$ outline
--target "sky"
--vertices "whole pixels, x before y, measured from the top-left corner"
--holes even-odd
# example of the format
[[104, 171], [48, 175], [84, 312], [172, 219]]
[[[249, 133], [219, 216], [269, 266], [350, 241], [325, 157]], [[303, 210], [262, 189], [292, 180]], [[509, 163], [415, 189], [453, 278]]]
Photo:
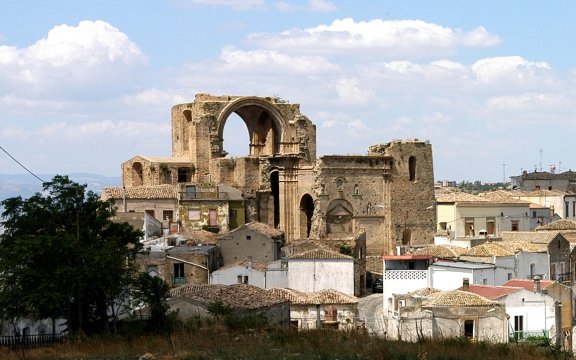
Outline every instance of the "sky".
[[[370, 0], [340, 1], [318, 0], [285, 1], [269, 0], [90, 0], [2, 0], [0, 19], [0, 146], [35, 174], [67, 174], [83, 172], [120, 177], [121, 163], [137, 155], [167, 156], [171, 154], [171, 106], [194, 101], [195, 94], [276, 96], [296, 105], [317, 127], [317, 155], [367, 154], [368, 146], [400, 139], [428, 140], [432, 144], [435, 180], [499, 182], [525, 171], [576, 170], [576, 100], [576, 27], [573, 20], [576, 4], [573, 0], [552, 1]], [[239, 117], [227, 122], [224, 134], [224, 148], [233, 156], [248, 154], [248, 134]], [[18, 174], [26, 172], [12, 158], [0, 151], [0, 174]]]

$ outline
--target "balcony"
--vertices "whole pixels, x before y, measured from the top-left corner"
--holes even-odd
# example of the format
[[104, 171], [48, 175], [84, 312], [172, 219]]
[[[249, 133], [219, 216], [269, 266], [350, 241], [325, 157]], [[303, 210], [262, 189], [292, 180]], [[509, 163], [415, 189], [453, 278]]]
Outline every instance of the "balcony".
[[228, 192], [221, 192], [213, 190], [200, 190], [193, 192], [179, 192], [180, 200], [189, 201], [217, 200], [229, 200]]

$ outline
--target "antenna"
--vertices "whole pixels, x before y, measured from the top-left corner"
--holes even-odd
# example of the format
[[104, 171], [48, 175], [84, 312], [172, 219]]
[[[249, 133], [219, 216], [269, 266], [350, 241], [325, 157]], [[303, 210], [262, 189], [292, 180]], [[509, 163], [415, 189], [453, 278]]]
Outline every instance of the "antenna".
[[542, 168], [542, 158], [543, 150], [541, 147], [539, 150], [539, 170], [541, 173], [543, 169]]

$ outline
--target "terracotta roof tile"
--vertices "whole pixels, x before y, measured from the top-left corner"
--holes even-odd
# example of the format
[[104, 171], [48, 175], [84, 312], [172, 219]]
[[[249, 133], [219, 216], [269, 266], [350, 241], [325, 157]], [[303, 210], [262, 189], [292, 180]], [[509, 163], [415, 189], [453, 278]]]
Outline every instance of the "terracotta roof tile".
[[427, 246], [419, 249], [415, 251], [414, 255], [430, 255], [437, 258], [456, 258], [466, 251], [465, 248], [449, 245], [433, 245], [431, 246]]
[[437, 203], [466, 202], [489, 202], [488, 200], [476, 195], [471, 194], [463, 192], [453, 192], [449, 193], [446, 193], [438, 195], [437, 200], [436, 198]]
[[559, 231], [541, 231], [533, 232], [525, 231], [521, 232], [511, 231], [501, 232], [501, 237], [504, 242], [510, 241], [523, 242], [529, 242], [535, 244], [547, 244], [559, 235]]
[[333, 289], [324, 289], [316, 292], [308, 293], [297, 291], [292, 289], [280, 288], [275, 288], [267, 290], [276, 295], [288, 300], [293, 304], [305, 305], [314, 304], [355, 304], [359, 302], [358, 298], [338, 291]]
[[[511, 279], [501, 285], [503, 286], [510, 287], [518, 287], [523, 288], [529, 290], [533, 290], [534, 288], [534, 281], [529, 279]], [[556, 282], [555, 281], [549, 280], [542, 280], [540, 281], [541, 289], [545, 289], [552, 284]]]
[[557, 231], [568, 230], [576, 230], [576, 220], [566, 219], [561, 219], [550, 223], [546, 225], [538, 226], [535, 231], [546, 231], [553, 230]]
[[[470, 284], [467, 291], [484, 297], [490, 300], [495, 300], [499, 298], [514, 292], [519, 291], [522, 287], [501, 286], [497, 286], [479, 285]], [[462, 287], [456, 289], [459, 290], [464, 291]]]
[[423, 306], [430, 307], [468, 307], [483, 306], [498, 305], [498, 303], [477, 294], [458, 290], [454, 290], [450, 291], [443, 291], [435, 293], [429, 295], [428, 300], [423, 303]]
[[442, 291], [434, 288], [428, 288], [430, 287], [427, 288], [422, 288], [408, 293], [408, 295], [412, 296], [427, 297], [431, 295]]
[[122, 188], [124, 187], [107, 187], [103, 189], [103, 193], [104, 197], [115, 199], [123, 199], [125, 193], [126, 199], [178, 199], [178, 188], [174, 185], [158, 185], [156, 186], [139, 186]]
[[[235, 267], [243, 267], [248, 268], [249, 262], [247, 259], [242, 259], [244, 260], [239, 260], [225, 265], [219, 268], [217, 271], [220, 270], [227, 269]], [[257, 270], [263, 272], [267, 271], [268, 267], [268, 263], [264, 263], [252, 260], [252, 268]]]
[[491, 242], [478, 245], [471, 248], [462, 253], [461, 256], [478, 257], [510, 256], [516, 254], [513, 248], [507, 247], [500, 243]]
[[183, 296], [198, 301], [206, 303], [211, 303], [215, 301], [220, 301], [224, 305], [234, 309], [238, 309], [253, 310], [287, 303], [287, 300], [265, 290], [255, 286], [247, 284], [235, 284], [227, 286], [211, 286], [199, 291], [187, 292], [184, 291], [176, 296]]
[[297, 254], [289, 256], [289, 259], [353, 259], [353, 257], [329, 250], [320, 248], [314, 249]]

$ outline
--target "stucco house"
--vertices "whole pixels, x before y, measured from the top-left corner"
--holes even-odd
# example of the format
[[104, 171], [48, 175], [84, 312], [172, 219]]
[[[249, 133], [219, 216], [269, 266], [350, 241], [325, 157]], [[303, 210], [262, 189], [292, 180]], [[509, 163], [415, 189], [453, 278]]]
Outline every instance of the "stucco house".
[[[440, 193], [436, 198], [437, 220], [438, 230], [448, 231], [447, 241], [437, 242], [441, 239], [435, 239], [435, 244], [447, 244], [458, 245], [458, 241], [463, 238], [469, 242], [474, 239], [481, 243], [487, 238], [499, 236], [502, 231], [528, 231], [530, 227], [530, 220], [525, 216], [529, 211], [529, 202], [505, 197], [492, 198], [488, 196], [479, 196], [461, 192]], [[474, 246], [473, 242], [468, 246]]]
[[478, 285], [465, 283], [458, 290], [470, 292], [500, 303], [505, 306], [506, 312], [509, 316], [509, 330], [510, 338], [520, 340], [533, 336], [545, 336], [549, 338], [554, 338], [556, 331], [556, 312], [558, 309], [553, 298], [543, 292], [537, 287], [534, 289], [526, 289], [521, 287]]
[[446, 291], [455, 289], [462, 285], [464, 279], [468, 278], [472, 284], [495, 285], [495, 280], [496, 268], [494, 264], [489, 264], [469, 262], [459, 261], [438, 261], [430, 265], [429, 272], [429, 286], [436, 289]]
[[219, 241], [225, 265], [231, 263], [251, 257], [253, 261], [264, 263], [279, 260], [281, 253], [281, 249], [284, 244], [284, 233], [281, 231], [269, 225], [258, 222], [249, 222], [219, 237]]
[[393, 305], [388, 309], [387, 336], [396, 339], [415, 342], [425, 339], [442, 339], [458, 337], [465, 337], [475, 341], [484, 341], [498, 343], [508, 343], [508, 322], [505, 308], [502, 304], [470, 292], [457, 290], [443, 291], [427, 288], [404, 294], [393, 294], [392, 299]]
[[290, 301], [290, 322], [292, 327], [302, 330], [307, 330], [325, 328], [329, 328], [343, 330], [352, 330], [356, 328], [358, 315], [357, 310], [358, 298], [332, 289], [325, 289], [311, 293], [307, 293], [291, 289], [283, 288], [275, 288], [268, 290], [278, 296]]
[[269, 325], [288, 328], [290, 321], [290, 312], [289, 301], [270, 292], [261, 288], [247, 284], [235, 284], [227, 286], [222, 285], [184, 286], [172, 290], [168, 302], [171, 309], [178, 311], [178, 316], [183, 319], [197, 316], [204, 317], [210, 316], [208, 309], [211, 304], [218, 302], [231, 309], [234, 313], [239, 315], [246, 314], [258, 314], [265, 317]]
[[292, 255], [286, 258], [288, 266], [288, 287], [292, 289], [304, 292], [315, 292], [324, 289], [333, 289], [349, 295], [355, 295], [355, 261], [354, 257], [346, 255], [333, 251], [321, 248], [315, 249]]
[[383, 257], [383, 307], [385, 312], [387, 311], [394, 293], [407, 293], [422, 288], [430, 287], [429, 267], [433, 261], [433, 257], [428, 255], [388, 255]]
[[226, 265], [211, 273], [211, 284], [215, 284], [230, 285], [238, 283], [250, 284], [261, 288], [266, 289], [288, 286], [287, 263], [280, 260], [264, 263], [259, 262], [249, 259], [240, 260]]

